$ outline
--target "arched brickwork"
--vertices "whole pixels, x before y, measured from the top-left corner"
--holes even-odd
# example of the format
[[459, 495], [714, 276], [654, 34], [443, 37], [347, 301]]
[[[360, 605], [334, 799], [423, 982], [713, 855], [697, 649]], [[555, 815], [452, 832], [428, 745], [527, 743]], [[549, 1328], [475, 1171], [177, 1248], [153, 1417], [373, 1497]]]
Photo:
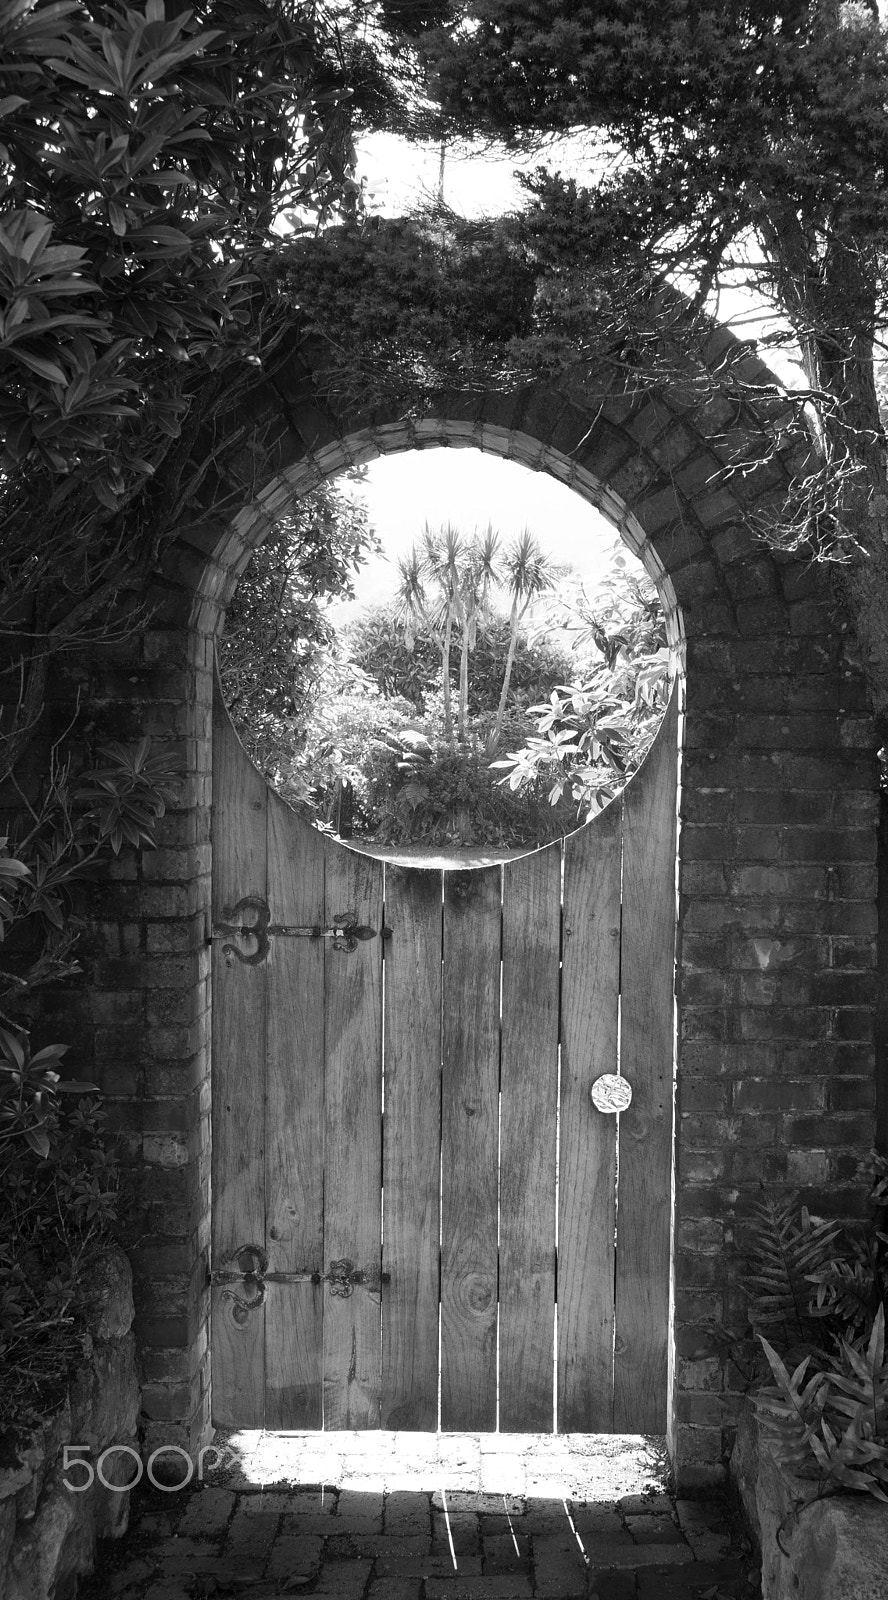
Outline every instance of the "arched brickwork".
[[[93, 710], [118, 736], [146, 731], [182, 739], [189, 771], [180, 806], [165, 819], [161, 847], [95, 896], [97, 951], [90, 1000], [98, 1074], [118, 1124], [129, 1129], [135, 1181], [146, 1207], [144, 1240], [135, 1251], [149, 1439], [194, 1443], [209, 1418], [206, 1327], [211, 1081], [208, 1044], [212, 637], [244, 564], [291, 499], [329, 474], [382, 453], [440, 445], [488, 450], [553, 475], [604, 511], [658, 582], [686, 661], [681, 810], [674, 1278], [676, 1347], [672, 1442], [680, 1481], [688, 1487], [718, 1478], [737, 1402], [716, 1359], [690, 1364], [694, 1320], [711, 1315], [730, 1323], [740, 1307], [732, 1245], [761, 1180], [800, 1188], [817, 1209], [848, 1213], [859, 1204], [854, 1172], [873, 1135], [877, 791], [873, 731], [848, 629], [833, 598], [828, 568], [764, 548], [749, 529], [746, 515], [780, 493], [798, 457], [785, 453], [751, 475], [720, 476], [750, 434], [772, 426], [778, 406], [767, 371], [750, 359], [736, 401], [699, 399], [682, 390], [607, 398], [575, 387], [494, 397], [456, 396], [413, 423], [378, 412], [338, 419], [314, 397], [296, 358], [254, 398], [254, 417], [271, 423], [264, 445], [275, 465], [231, 513], [232, 483], [254, 472], [248, 454], [226, 463], [227, 477], [206, 486], [206, 512], [184, 529], [158, 575], [152, 623], [93, 687]], [[731, 336], [717, 333], [710, 354], [715, 361]]]

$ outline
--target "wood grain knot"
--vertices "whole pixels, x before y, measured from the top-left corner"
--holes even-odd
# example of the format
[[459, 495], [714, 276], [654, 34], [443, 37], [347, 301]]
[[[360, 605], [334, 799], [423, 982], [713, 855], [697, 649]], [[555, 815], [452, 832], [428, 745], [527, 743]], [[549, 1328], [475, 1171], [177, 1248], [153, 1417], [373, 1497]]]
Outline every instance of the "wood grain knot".
[[479, 1274], [472, 1274], [463, 1281], [461, 1297], [469, 1311], [478, 1314], [486, 1312], [494, 1301], [494, 1290], [488, 1278]]

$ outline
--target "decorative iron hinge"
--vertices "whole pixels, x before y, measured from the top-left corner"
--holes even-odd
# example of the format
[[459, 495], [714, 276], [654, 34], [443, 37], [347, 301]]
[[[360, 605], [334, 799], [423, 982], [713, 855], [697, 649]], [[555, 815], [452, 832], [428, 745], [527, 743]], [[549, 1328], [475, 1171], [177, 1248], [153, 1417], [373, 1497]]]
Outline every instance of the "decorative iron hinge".
[[[327, 1281], [331, 1297], [349, 1298], [357, 1286], [366, 1288], [370, 1294], [380, 1294], [382, 1285], [390, 1283], [390, 1274], [381, 1270], [379, 1263], [370, 1263], [359, 1269], [351, 1259], [343, 1258], [331, 1261], [328, 1273], [324, 1276], [318, 1270], [272, 1271], [268, 1270], [268, 1255], [264, 1248], [256, 1244], [246, 1244], [232, 1252], [225, 1265], [209, 1274], [209, 1283], [222, 1289], [222, 1299], [231, 1302], [231, 1316], [236, 1324], [243, 1326], [251, 1314], [265, 1303], [267, 1283], [311, 1282], [315, 1286]], [[246, 1293], [240, 1293], [234, 1288], [235, 1284], [242, 1286]]]
[[[358, 925], [356, 911], [346, 911], [334, 917], [333, 926], [276, 924], [271, 922], [269, 904], [259, 896], [249, 895], [242, 898], [232, 907], [223, 908], [223, 920], [213, 926], [209, 942], [223, 941], [222, 953], [228, 966], [236, 959], [245, 965], [258, 965], [267, 958], [270, 948], [270, 937], [293, 937], [331, 940], [331, 948], [342, 953], [352, 953], [360, 943], [376, 937], [377, 930], [365, 925]], [[256, 949], [247, 954], [231, 940], [255, 941]], [[237, 920], [250, 910], [255, 913], [253, 921]], [[385, 939], [392, 931], [384, 926], [379, 932]]]

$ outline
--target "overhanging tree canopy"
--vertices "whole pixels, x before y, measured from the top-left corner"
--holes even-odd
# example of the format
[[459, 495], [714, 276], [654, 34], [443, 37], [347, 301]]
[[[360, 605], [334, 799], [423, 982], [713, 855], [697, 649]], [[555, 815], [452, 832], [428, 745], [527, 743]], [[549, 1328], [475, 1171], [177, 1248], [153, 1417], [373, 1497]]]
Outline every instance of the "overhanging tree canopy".
[[[780, 320], [775, 339], [796, 339], [808, 383], [789, 398], [797, 413], [805, 405], [812, 438], [812, 462], [798, 481], [791, 502], [766, 531], [779, 543], [806, 542], [816, 554], [839, 560], [876, 708], [888, 714], [888, 481], [874, 370], [886, 314], [885, 240], [888, 217], [888, 42], [873, 5], [823, 0], [779, 6], [644, 0], [541, 4], [536, 0], [467, 0], [436, 26], [422, 8], [406, 7], [411, 39], [419, 39], [431, 87], [447, 117], [464, 130], [527, 145], [551, 131], [585, 133], [589, 175], [584, 185], [542, 168], [528, 183], [532, 201], [523, 218], [472, 231], [450, 218], [428, 217], [422, 240], [439, 238], [443, 279], [480, 248], [492, 270], [494, 246], [509, 259], [508, 285], [532, 278], [532, 293], [508, 298], [516, 324], [500, 345], [499, 374], [518, 382], [529, 365], [587, 360], [611, 367], [605, 381], [637, 389], [678, 378], [680, 364], [710, 332], [720, 286], [741, 278]], [[466, 341], [470, 381], [492, 353], [481, 336]], [[688, 294], [684, 313], [671, 318], [668, 282]], [[453, 324], [448, 349], [456, 362], [465, 354]], [[427, 334], [414, 317], [415, 351]], [[379, 239], [363, 246], [377, 260]], [[712, 380], [730, 387], [730, 372]]]

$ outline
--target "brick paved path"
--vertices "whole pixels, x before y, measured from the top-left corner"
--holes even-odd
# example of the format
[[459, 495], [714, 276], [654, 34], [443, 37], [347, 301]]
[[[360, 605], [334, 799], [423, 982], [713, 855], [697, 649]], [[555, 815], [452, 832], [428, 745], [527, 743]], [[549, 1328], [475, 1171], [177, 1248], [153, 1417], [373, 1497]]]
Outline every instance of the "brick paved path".
[[97, 1575], [81, 1586], [82, 1600], [198, 1600], [203, 1597], [241, 1596], [245, 1600], [309, 1594], [344, 1600], [594, 1600], [755, 1600], [759, 1592], [748, 1558], [731, 1542], [721, 1505], [671, 1499], [667, 1494], [629, 1495], [615, 1502], [514, 1496], [457, 1489], [375, 1492], [343, 1488], [210, 1487], [170, 1495], [144, 1487], [134, 1491], [131, 1529], [120, 1544], [104, 1546]]

